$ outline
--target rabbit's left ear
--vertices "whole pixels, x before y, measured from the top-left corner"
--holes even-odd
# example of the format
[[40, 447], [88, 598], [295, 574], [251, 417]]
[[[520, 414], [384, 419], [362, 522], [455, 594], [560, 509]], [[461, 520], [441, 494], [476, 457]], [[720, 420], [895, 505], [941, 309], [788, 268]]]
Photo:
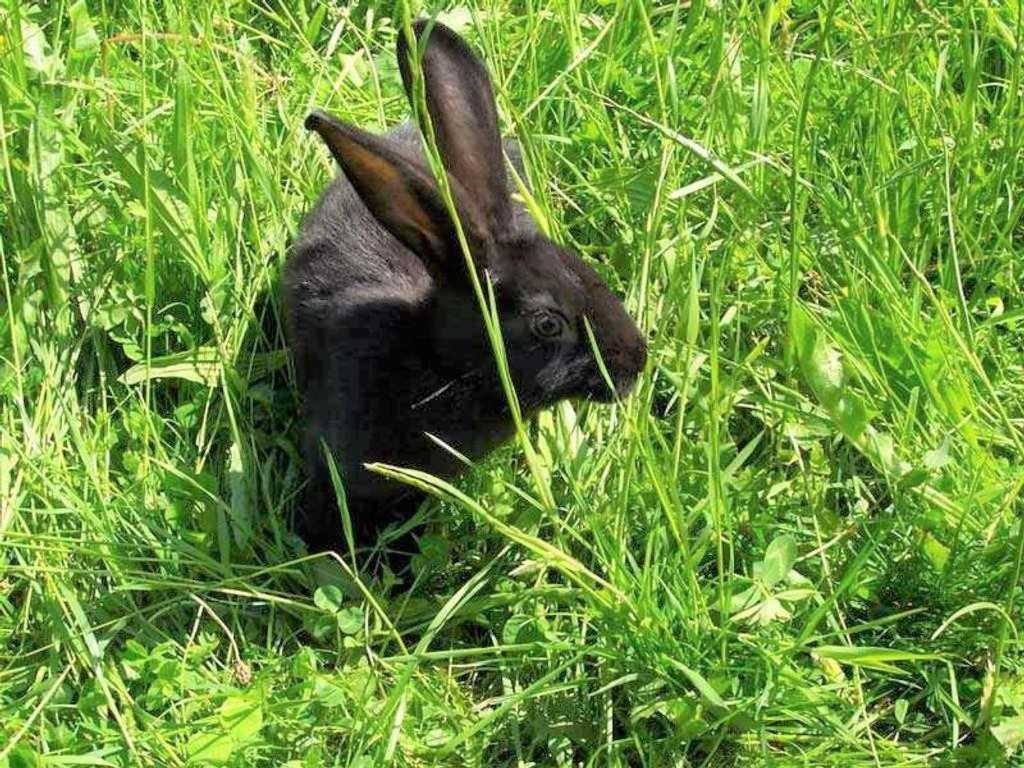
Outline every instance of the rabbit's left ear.
[[[377, 136], [343, 122], [324, 112], [314, 111], [306, 119], [304, 127], [319, 134], [334, 156], [354, 189], [373, 216], [389, 231], [430, 266], [459, 274], [466, 272], [454, 226], [432, 174], [426, 168], [395, 150], [393, 145]], [[456, 179], [450, 187], [463, 228], [472, 241], [486, 236], [476, 218], [476, 210], [471, 197]]]
[[465, 42], [448, 27], [428, 20], [418, 20], [412, 24], [418, 41], [419, 63], [413, 56], [404, 34], [399, 35], [397, 46], [398, 62], [406, 92], [411, 102], [415, 102], [412, 68], [418, 66], [423, 78], [427, 109], [442, 160], [448, 173], [456, 178], [469, 193], [490, 230], [497, 234], [508, 228], [512, 213], [493, 90], [486, 68]]

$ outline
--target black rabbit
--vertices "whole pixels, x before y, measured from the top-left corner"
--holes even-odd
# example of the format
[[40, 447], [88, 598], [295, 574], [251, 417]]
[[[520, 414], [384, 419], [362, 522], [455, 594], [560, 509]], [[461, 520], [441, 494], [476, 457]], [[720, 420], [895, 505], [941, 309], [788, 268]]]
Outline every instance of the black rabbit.
[[[312, 550], [336, 548], [342, 544], [340, 519], [320, 443], [328, 445], [341, 475], [352, 520], [365, 533], [410, 513], [421, 496], [408, 487], [366, 471], [363, 463], [379, 461], [452, 477], [461, 463], [426, 435], [432, 435], [471, 458], [479, 458], [512, 435], [513, 424], [462, 250], [432, 173], [424, 159], [420, 132], [408, 122], [384, 135], [374, 135], [318, 111], [308, 116], [305, 126], [320, 135], [343, 170], [305, 220], [300, 238], [285, 268], [284, 285], [293, 354], [304, 404], [305, 450], [310, 479], [303, 505], [300, 531]], [[541, 235], [523, 207], [511, 199], [502, 146], [518, 166], [518, 146], [501, 141], [493, 92], [486, 68], [462, 39], [440, 23], [416, 22], [427, 108], [456, 207], [479, 275], [489, 278], [494, 287], [510, 372], [524, 415], [572, 396], [607, 401], [613, 397], [592, 353], [584, 325], [587, 317], [617, 395], [628, 393], [646, 363], [646, 343], [619, 300], [578, 256]], [[403, 82], [411, 99], [410, 51], [402, 34], [396, 48]]]

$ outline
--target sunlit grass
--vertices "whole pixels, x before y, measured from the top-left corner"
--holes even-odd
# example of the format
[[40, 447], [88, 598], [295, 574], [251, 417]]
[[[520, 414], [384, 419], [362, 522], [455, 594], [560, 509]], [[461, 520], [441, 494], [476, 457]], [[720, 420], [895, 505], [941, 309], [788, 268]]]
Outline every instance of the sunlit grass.
[[44, 754], [71, 765], [724, 765], [995, 765], [1020, 759], [1024, 719], [1021, 624], [1024, 355], [1022, 284], [1022, 8], [1020, 3], [580, 3], [570, 0], [450, 7], [443, 19], [466, 35], [492, 68], [505, 129], [522, 141], [533, 208], [552, 237], [580, 251], [622, 295], [650, 337], [649, 369], [632, 397], [612, 407], [564, 404], [527, 425], [533, 466], [511, 445], [450, 485], [404, 473], [441, 499], [426, 510], [412, 575], [352, 575], [351, 559], [309, 558], [289, 531], [301, 484], [294, 391], [276, 280], [302, 216], [335, 172], [327, 154], [300, 126], [314, 105], [370, 128], [385, 128], [409, 115], [394, 59], [395, 8], [362, 3], [348, 11], [312, 3], [28, 4], [13, 0], [0, 8], [0, 399], [0, 766], [38, 765]]

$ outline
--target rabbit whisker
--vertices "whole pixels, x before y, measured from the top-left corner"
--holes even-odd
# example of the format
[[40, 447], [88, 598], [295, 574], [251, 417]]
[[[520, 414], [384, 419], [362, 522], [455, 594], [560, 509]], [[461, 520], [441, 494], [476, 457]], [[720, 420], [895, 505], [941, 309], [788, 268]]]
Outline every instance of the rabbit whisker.
[[415, 410], [432, 401], [441, 395], [457, 383], [476, 373], [478, 369], [474, 368], [467, 372], [446, 383], [432, 393], [411, 405], [409, 410]]

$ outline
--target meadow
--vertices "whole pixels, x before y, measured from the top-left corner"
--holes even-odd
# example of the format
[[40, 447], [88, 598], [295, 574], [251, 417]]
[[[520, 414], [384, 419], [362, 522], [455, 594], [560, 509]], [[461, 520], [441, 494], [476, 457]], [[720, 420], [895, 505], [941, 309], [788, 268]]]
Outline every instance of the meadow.
[[[0, 768], [36, 766], [804, 766], [1019, 765], [1024, 751], [1024, 589], [1024, 304], [1024, 75], [1020, 51], [1024, 3], [992, 0], [484, 0], [478, 5], [247, 0], [2, 2], [0, 20]], [[378, 130], [409, 116], [394, 56], [396, 31], [419, 14], [437, 12], [481, 53], [493, 74], [504, 131], [522, 142], [536, 217], [553, 238], [579, 251], [622, 296], [650, 339], [649, 364], [635, 393], [613, 406], [568, 402], [534, 420], [523, 437], [446, 485], [413, 521], [419, 548], [407, 573], [391, 574], [372, 554], [309, 557], [290, 527], [302, 485], [295, 392], [278, 281], [302, 217], [337, 170], [321, 143], [301, 128], [313, 106]]]

